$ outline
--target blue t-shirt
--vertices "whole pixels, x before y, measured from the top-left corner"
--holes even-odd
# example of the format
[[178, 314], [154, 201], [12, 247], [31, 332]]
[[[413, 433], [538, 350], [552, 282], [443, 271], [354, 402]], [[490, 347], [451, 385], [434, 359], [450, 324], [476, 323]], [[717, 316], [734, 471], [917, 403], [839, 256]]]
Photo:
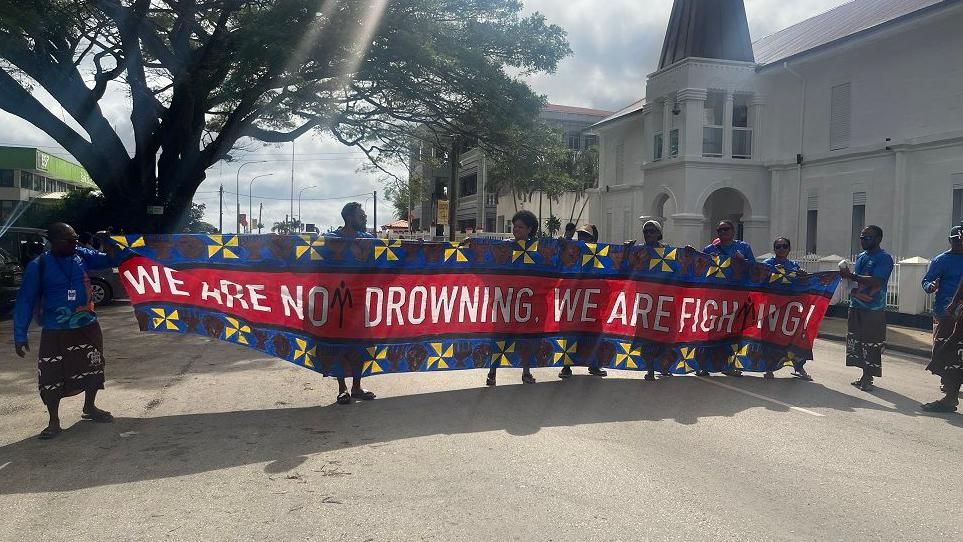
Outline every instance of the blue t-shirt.
[[[340, 227], [332, 232], [328, 232], [324, 234], [325, 237], [342, 238], [348, 238], [344, 233], [344, 227]], [[355, 238], [367, 238], [371, 239], [375, 238], [375, 236], [365, 231], [356, 232]]]
[[770, 257], [761, 262], [771, 267], [776, 267], [780, 266], [787, 272], [798, 272], [800, 268], [799, 264], [795, 261], [788, 259], [781, 259], [774, 257]]
[[939, 279], [939, 286], [936, 292], [932, 311], [935, 316], [946, 316], [948, 305], [952, 300], [963, 278], [963, 254], [957, 254], [947, 251], [937, 256], [930, 264], [927, 272], [922, 281], [922, 286], [925, 290], [930, 284]]
[[884, 310], [886, 306], [886, 297], [888, 281], [893, 270], [894, 264], [892, 257], [881, 248], [873, 252], [864, 251], [856, 259], [854, 271], [855, 275], [871, 276], [879, 279], [881, 285], [877, 287], [858, 285], [850, 292], [850, 307], [855, 309], [874, 310]]
[[738, 240], [734, 240], [727, 246], [712, 244], [705, 247], [703, 252], [708, 255], [718, 255], [725, 256], [730, 258], [734, 257], [737, 251], [742, 253], [746, 262], [750, 264], [755, 263], [755, 258], [751, 246], [746, 242]]
[[[76, 329], [95, 322], [96, 318], [90, 298], [90, 282], [85, 271], [113, 267], [113, 262], [107, 254], [79, 246], [71, 257], [57, 257], [47, 251], [30, 262], [23, 273], [23, 281], [18, 294], [14, 314], [14, 342], [25, 342], [37, 302], [42, 299], [42, 328], [47, 329]], [[43, 277], [40, 276], [39, 260], [44, 259]]]

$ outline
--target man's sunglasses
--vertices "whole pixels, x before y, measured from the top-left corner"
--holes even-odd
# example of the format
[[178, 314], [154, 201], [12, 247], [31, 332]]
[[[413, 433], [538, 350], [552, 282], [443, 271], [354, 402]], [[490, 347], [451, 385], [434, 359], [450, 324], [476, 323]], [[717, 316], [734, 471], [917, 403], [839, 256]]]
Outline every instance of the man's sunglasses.
[[730, 231], [733, 229], [730, 227], [721, 227], [716, 230], [717, 232], [721, 232]]
[[876, 238], [872, 235], [860, 235], [859, 238], [861, 240], [870, 240]]
[[781, 244], [777, 244], [779, 245], [774, 245], [774, 249], [778, 250], [783, 249], [787, 249], [791, 248], [787, 245]]
[[645, 234], [657, 234], [659, 233], [658, 230], [650, 229], [644, 229], [643, 232]]

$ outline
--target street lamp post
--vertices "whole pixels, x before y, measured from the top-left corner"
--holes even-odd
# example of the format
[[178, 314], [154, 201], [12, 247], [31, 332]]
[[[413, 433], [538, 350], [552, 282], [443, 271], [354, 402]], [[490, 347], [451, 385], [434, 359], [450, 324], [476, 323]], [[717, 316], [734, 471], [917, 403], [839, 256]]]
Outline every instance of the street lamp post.
[[311, 186], [305, 187], [300, 190], [298, 194], [298, 213], [297, 218], [299, 231], [303, 230], [303, 225], [301, 222], [301, 199], [303, 192], [310, 189], [317, 188], [317, 186], [313, 185]]
[[263, 160], [259, 161], [248, 161], [241, 164], [238, 169], [236, 175], [236, 193], [235, 191], [236, 199], [236, 228], [235, 233], [238, 234], [240, 233], [240, 204], [239, 179], [240, 173], [244, 166], [250, 164], [261, 163], [265, 163], [266, 161]]
[[271, 176], [275, 173], [269, 173], [253, 177], [249, 184], [249, 206], [248, 221], [251, 225], [253, 209], [252, 202], [252, 193], [253, 185], [254, 181], [260, 178], [265, 177]]

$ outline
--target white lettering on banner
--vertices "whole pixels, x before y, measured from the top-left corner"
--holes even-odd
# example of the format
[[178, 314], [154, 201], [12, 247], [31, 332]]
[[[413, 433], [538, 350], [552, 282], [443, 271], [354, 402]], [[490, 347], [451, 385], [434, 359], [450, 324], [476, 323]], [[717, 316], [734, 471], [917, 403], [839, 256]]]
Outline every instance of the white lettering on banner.
[[[313, 325], [318, 327], [322, 326], [327, 322], [328, 316], [329, 301], [328, 292], [326, 288], [319, 286], [313, 286], [308, 293], [308, 318]], [[317, 315], [316, 309], [320, 306], [320, 315]], [[318, 298], [320, 299], [318, 304]]]
[[190, 296], [189, 292], [178, 289], [178, 287], [184, 285], [184, 281], [174, 278], [175, 269], [164, 267], [164, 273], [167, 279], [168, 285], [172, 295], [183, 296]]
[[476, 286], [470, 295], [468, 287], [462, 286], [461, 289], [460, 300], [459, 321], [462, 323], [466, 322], [466, 310], [468, 313], [469, 321], [473, 323], [477, 321], [478, 298], [479, 288]]
[[[783, 317], [782, 328], [782, 333], [787, 336], [793, 336], [799, 328], [801, 322], [799, 317], [792, 317], [791, 314], [794, 309], [798, 311], [799, 316], [803, 315], [804, 309], [802, 304], [798, 302], [790, 302], [786, 307]], [[792, 324], [791, 330], [787, 325], [791, 322]]]
[[527, 322], [531, 318], [532, 308], [530, 301], [522, 301], [522, 297], [525, 296], [531, 298], [534, 294], [533, 290], [527, 287], [519, 290], [518, 294], [515, 300], [514, 313], [514, 318], [516, 322], [523, 323]]
[[264, 291], [266, 286], [262, 285], [247, 285], [248, 293], [251, 300], [251, 305], [253, 310], [263, 312], [272, 312], [271, 307], [262, 305], [259, 302], [268, 298], [259, 292]]
[[674, 301], [674, 297], [670, 296], [659, 296], [657, 304], [656, 314], [653, 329], [657, 331], [668, 332], [669, 328], [665, 324], [661, 323], [664, 318], [671, 314], [667, 311], [663, 310], [663, 305], [667, 303], [672, 304]]
[[393, 326], [393, 315], [396, 315], [397, 325], [404, 325], [404, 321], [402, 315], [402, 307], [405, 301], [406, 291], [403, 287], [397, 287], [393, 286], [388, 288], [387, 296], [386, 319], [385, 326]]
[[563, 312], [565, 316], [565, 321], [569, 322], [573, 322], [577, 308], [582, 296], [583, 290], [579, 289], [574, 289], [574, 299], [572, 289], [565, 289], [564, 295], [559, 288], [555, 288], [554, 301], [554, 313], [556, 322], [562, 322]]
[[[368, 328], [374, 327], [380, 324], [382, 320], [382, 314], [384, 298], [384, 293], [381, 288], [373, 287], [367, 287], [365, 298], [365, 327]], [[373, 306], [372, 299], [376, 300], [376, 305]]]
[[299, 320], [304, 320], [303, 307], [303, 285], [297, 285], [295, 289], [296, 294], [292, 297], [290, 290], [287, 285], [280, 285], [280, 295], [285, 317], [290, 317], [293, 310]]
[[[703, 332], [712, 332], [718, 316], [715, 311], [718, 309], [718, 303], [712, 299], [707, 299], [703, 305], [702, 322], [700, 328]], [[713, 312], [710, 316], [709, 311], [711, 305]]]
[[241, 309], [248, 310], [248, 303], [244, 300], [243, 287], [239, 284], [223, 279], [220, 282], [220, 289], [224, 294], [225, 303], [227, 308], [233, 308], [236, 300]]
[[732, 333], [735, 317], [739, 309], [739, 302], [732, 302], [733, 306], [731, 311], [728, 310], [729, 301], [722, 301], [722, 316], [719, 318], [718, 329], [721, 330], [724, 322], [728, 321], [728, 324], [726, 328], [726, 333]]
[[146, 292], [146, 287], [149, 285], [154, 293], [157, 294], [161, 293], [159, 270], [157, 266], [151, 266], [149, 271], [142, 266], [136, 267], [137, 275], [136, 279], [129, 269], [124, 272], [124, 277], [132, 287], [136, 290], [139, 295], [144, 295]]
[[[688, 319], [693, 319], [693, 332], [695, 327], [695, 321], [693, 317], [698, 313], [698, 304], [696, 299], [687, 297], [682, 300], [680, 311], [679, 324], [679, 332], [682, 332]], [[687, 308], [694, 303], [696, 304], [695, 310], [691, 312]]]
[[[427, 289], [423, 286], [415, 286], [412, 290], [409, 296], [408, 313], [408, 321], [414, 325], [419, 325], [425, 320], [427, 309], [427, 300], [428, 294]], [[416, 296], [420, 295], [421, 300], [416, 302]]]
[[443, 311], [444, 317], [443, 322], [450, 322], [455, 302], [455, 296], [451, 294], [448, 287], [435, 288], [433, 285], [430, 290], [431, 298], [432, 323], [438, 323]]
[[501, 288], [495, 288], [494, 299], [492, 303], [491, 318], [492, 324], [497, 322], [499, 313], [496, 311], [500, 311], [501, 318], [502, 322], [509, 322], [511, 319], [511, 302], [515, 288], [508, 288], [508, 294], [504, 295]]
[[584, 301], [581, 313], [581, 322], [596, 322], [596, 317], [587, 315], [590, 309], [597, 309], [598, 305], [591, 301], [592, 296], [602, 293], [600, 289], [587, 289], [585, 292]]
[[217, 304], [222, 305], [221, 291], [217, 289], [212, 289], [207, 282], [203, 282], [202, 285], [201, 301], [208, 301], [212, 299], [216, 300]]
[[[636, 327], [639, 316], [642, 316], [642, 326], [648, 330], [649, 326], [648, 316], [651, 311], [653, 303], [653, 299], [650, 295], [642, 293], [637, 293], [635, 299], [631, 326]], [[645, 307], [643, 310], [641, 302], [645, 300]]]
[[626, 295], [624, 291], [623, 291], [618, 293], [611, 312], [607, 321], [606, 324], [612, 324], [617, 318], [620, 322], [622, 326], [628, 326], [627, 319]]

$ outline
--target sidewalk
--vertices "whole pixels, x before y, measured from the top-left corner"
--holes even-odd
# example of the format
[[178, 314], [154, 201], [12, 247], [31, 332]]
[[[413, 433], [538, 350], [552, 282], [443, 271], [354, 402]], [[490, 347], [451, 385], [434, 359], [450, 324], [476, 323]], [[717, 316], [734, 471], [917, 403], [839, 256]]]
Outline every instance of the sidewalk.
[[[932, 346], [932, 333], [929, 331], [887, 324], [886, 349], [929, 359]], [[847, 320], [842, 318], [832, 318], [828, 317], [823, 320], [819, 334], [820, 339], [846, 342], [847, 328]]]

